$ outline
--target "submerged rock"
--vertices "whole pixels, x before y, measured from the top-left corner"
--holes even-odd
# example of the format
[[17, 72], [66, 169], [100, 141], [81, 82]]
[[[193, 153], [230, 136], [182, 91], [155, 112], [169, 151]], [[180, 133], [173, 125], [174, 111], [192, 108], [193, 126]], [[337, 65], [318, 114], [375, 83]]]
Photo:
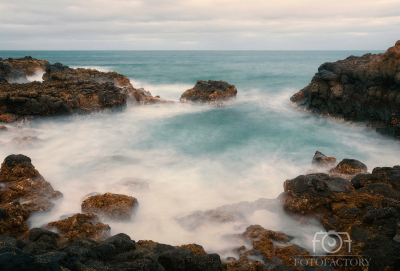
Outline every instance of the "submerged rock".
[[43, 140], [40, 139], [36, 136], [26, 136], [22, 137], [16, 137], [12, 139], [11, 143], [19, 147], [26, 148], [24, 147], [29, 147], [40, 146], [42, 143], [43, 145]]
[[237, 90], [235, 86], [223, 81], [212, 81], [214, 80], [205, 81], [199, 80], [193, 88], [186, 91], [181, 95], [180, 101], [189, 103], [198, 102], [214, 102], [222, 100], [226, 100], [232, 98], [237, 95]]
[[241, 202], [236, 204], [226, 205], [219, 207], [215, 209], [204, 211], [197, 211], [190, 214], [184, 217], [176, 218], [176, 221], [184, 228], [191, 231], [201, 227], [207, 226], [209, 224], [226, 223], [239, 222], [243, 223], [247, 223], [246, 216], [249, 216], [258, 210], [266, 210], [274, 212], [281, 209], [281, 199], [267, 199], [261, 198], [253, 202]]
[[133, 214], [138, 205], [138, 202], [136, 198], [130, 196], [107, 193], [104, 193], [106, 194], [92, 196], [86, 199], [82, 202], [81, 207], [83, 212], [92, 213], [102, 216], [109, 219], [118, 220], [122, 220], [129, 219]]
[[[227, 270], [243, 271], [248, 270], [300, 270], [298, 265], [296, 265], [295, 259], [309, 258], [308, 259], [314, 258], [305, 249], [297, 245], [289, 244], [289, 243], [292, 238], [281, 232], [277, 232], [265, 229], [258, 225], [252, 225], [247, 228], [245, 232], [237, 237], [250, 244], [248, 248], [244, 246], [235, 249], [234, 252], [238, 255], [238, 259], [231, 257], [227, 260]], [[300, 267], [303, 269], [306, 268], [312, 268], [312, 264]]]
[[298, 105], [304, 106], [309, 110], [318, 114], [328, 115], [342, 117], [348, 120], [357, 121], [370, 121], [373, 127], [377, 123], [384, 123], [384, 128], [378, 127], [377, 131], [382, 133], [396, 136], [400, 136], [400, 60], [400, 41], [397, 41], [394, 47], [389, 48], [386, 53], [374, 55], [368, 54], [361, 57], [357, 57], [351, 56], [346, 59], [331, 63], [325, 63], [319, 67], [310, 84], [291, 97], [291, 101]]

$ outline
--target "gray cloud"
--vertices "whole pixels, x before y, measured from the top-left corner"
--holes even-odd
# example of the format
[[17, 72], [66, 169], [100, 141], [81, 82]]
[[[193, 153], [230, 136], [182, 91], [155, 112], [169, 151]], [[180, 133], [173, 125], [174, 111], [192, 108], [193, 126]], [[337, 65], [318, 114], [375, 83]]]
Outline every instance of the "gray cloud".
[[310, 0], [303, 1], [293, 0], [267, 1], [263, 0], [242, 1], [232, 0], [191, 0], [187, 1], [171, 0], [124, 1], [120, 0], [88, 0], [84, 1], [70, 0], [51, 1], [39, 0], [28, 1], [16, 0], [3, 0], [0, 4], [0, 50], [15, 49], [170, 49], [335, 49], [375, 49], [382, 50], [393, 45], [400, 36], [400, 1], [342, 0], [332, 1]]

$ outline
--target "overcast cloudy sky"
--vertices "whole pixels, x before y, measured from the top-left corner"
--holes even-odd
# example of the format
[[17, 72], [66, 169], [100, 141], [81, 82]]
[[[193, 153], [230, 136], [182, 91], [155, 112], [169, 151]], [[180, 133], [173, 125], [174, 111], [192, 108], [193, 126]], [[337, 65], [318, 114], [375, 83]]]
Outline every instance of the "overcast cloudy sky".
[[0, 0], [0, 50], [37, 49], [47, 50], [52, 49], [122, 49], [126, 50], [143, 49], [203, 49], [296, 50], [321, 50], [352, 49], [383, 50], [393, 45], [400, 37], [400, 0], [246, 0], [149, 0], [143, 1], [105, 0]]

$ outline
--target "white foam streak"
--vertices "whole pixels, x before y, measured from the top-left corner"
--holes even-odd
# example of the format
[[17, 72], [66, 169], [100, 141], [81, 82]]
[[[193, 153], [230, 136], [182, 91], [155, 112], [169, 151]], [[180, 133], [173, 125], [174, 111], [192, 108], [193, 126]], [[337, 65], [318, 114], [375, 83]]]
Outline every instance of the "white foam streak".
[[43, 78], [42, 80], [43, 75], [45, 72], [44, 70], [40, 69], [38, 69], [33, 75], [27, 76], [27, 79], [31, 82], [35, 81], [39, 82], [43, 82]]

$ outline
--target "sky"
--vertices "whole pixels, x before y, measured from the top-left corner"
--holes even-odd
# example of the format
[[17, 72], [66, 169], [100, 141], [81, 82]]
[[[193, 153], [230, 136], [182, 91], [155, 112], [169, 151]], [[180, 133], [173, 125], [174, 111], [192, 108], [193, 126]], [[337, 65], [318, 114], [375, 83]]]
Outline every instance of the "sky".
[[277, 0], [185, 0], [147, 0], [143, 1], [107, 0], [0, 0], [0, 50], [384, 50], [393, 45], [400, 39], [400, 0], [395, 0]]

